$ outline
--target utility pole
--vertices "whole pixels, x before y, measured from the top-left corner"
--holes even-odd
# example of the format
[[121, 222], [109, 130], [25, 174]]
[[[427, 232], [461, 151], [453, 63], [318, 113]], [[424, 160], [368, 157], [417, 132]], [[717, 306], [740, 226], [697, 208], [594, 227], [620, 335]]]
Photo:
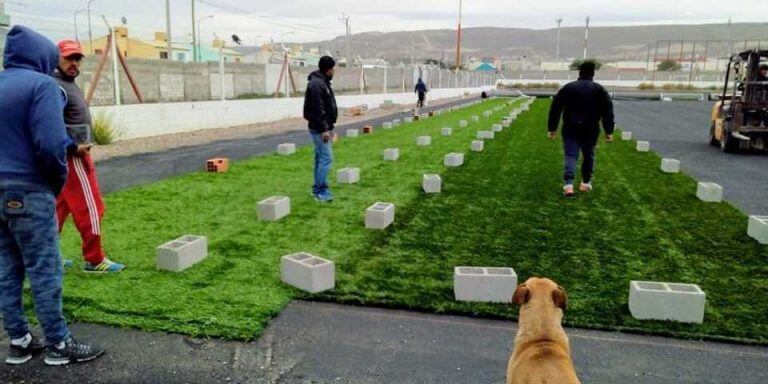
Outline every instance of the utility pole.
[[93, 44], [92, 28], [91, 21], [91, 7], [92, 3], [96, 0], [89, 0], [86, 7], [88, 20], [88, 27], [89, 45], [90, 49], [88, 53], [92, 55], [94, 51]]
[[195, 24], [197, 20], [196, 21], [195, 10], [195, 0], [191, 0], [192, 18], [192, 28], [193, 50], [193, 62], [197, 62], [198, 51], [197, 46], [198, 43], [197, 38]]
[[78, 14], [86, 11], [85, 9], [81, 9], [74, 12], [74, 25], [75, 39], [78, 43], [80, 42], [79, 38], [78, 29], [78, 23], [77, 18]]
[[339, 21], [345, 24], [346, 46], [347, 68], [350, 68], [353, 60], [351, 54], [351, 36], [350, 21], [350, 17], [343, 14], [339, 19]]
[[166, 30], [167, 52], [167, 56], [168, 60], [172, 61], [173, 59], [171, 29], [171, 17], [170, 4], [170, 0], [165, 0], [166, 14]]
[[589, 29], [590, 18], [588, 15], [586, 18], [585, 37], [584, 44], [583, 59], [587, 59], [588, 53], [588, 49]]
[[561, 33], [561, 24], [563, 20], [563, 18], [558, 18], [557, 20], [556, 18], [557, 28], [557, 33], [556, 54], [556, 60], [559, 61], [560, 59], [560, 53]]
[[413, 67], [415, 63], [415, 47], [414, 40], [412, 37], [411, 42], [411, 66]]
[[461, 26], [462, 18], [463, 0], [459, 0], [459, 15], [457, 37], [457, 48], [456, 63], [456, 67], [457, 73], [461, 68], [462, 64], [461, 55], [461, 38], [462, 30]]

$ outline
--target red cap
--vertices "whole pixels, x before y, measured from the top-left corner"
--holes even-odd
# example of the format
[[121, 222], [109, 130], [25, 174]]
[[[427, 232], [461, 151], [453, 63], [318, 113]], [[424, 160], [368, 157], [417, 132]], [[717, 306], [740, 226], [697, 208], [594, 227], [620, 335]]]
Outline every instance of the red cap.
[[63, 40], [58, 43], [58, 47], [62, 58], [66, 58], [79, 53], [80, 56], [84, 56], [80, 43], [76, 41], [72, 40]]

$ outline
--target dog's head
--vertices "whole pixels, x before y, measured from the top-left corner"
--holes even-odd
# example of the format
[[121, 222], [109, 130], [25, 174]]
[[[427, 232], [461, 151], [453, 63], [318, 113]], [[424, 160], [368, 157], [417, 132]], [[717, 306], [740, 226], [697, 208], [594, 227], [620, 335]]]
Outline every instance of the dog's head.
[[513, 303], [517, 305], [523, 306], [530, 303], [551, 304], [555, 307], [563, 310], [564, 313], [567, 308], [568, 300], [565, 289], [560, 286], [553, 281], [547, 278], [539, 278], [533, 277], [528, 279], [525, 283], [519, 285], [516, 290], [513, 296]]

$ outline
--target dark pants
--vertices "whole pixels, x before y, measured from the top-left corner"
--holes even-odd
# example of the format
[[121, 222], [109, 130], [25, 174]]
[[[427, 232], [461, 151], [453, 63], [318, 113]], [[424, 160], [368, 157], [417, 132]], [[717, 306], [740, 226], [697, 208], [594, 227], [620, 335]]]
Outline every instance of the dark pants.
[[582, 181], [585, 183], [590, 183], [593, 175], [595, 159], [595, 152], [596, 142], [593, 140], [582, 140], [563, 137], [565, 164], [564, 180], [566, 184], [574, 184], [577, 165], [580, 153], [583, 157], [582, 168], [581, 167]]
[[5, 329], [11, 339], [24, 337], [30, 330], [22, 302], [22, 293], [25, 276], [29, 278], [37, 317], [43, 329], [47, 343], [59, 343], [67, 337], [68, 331], [62, 311], [62, 263], [59, 251], [59, 239], [55, 214], [55, 198], [51, 192], [36, 192], [14, 188], [5, 189], [0, 188], [0, 264], [0, 307], [3, 317]]
[[418, 100], [417, 107], [419, 108], [423, 108], [424, 106], [425, 99], [426, 95], [424, 92], [419, 92], [418, 95]]

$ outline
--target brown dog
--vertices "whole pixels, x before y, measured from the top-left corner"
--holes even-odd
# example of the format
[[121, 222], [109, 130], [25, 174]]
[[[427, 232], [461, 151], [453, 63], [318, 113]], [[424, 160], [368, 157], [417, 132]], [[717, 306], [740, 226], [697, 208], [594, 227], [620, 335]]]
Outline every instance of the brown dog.
[[570, 355], [569, 340], [561, 325], [563, 314], [567, 306], [567, 296], [564, 289], [551, 280], [544, 278], [531, 278], [517, 287], [513, 297], [513, 303], [521, 306], [519, 320], [519, 328], [515, 340], [515, 350], [509, 361], [507, 372], [507, 384], [579, 384]]

